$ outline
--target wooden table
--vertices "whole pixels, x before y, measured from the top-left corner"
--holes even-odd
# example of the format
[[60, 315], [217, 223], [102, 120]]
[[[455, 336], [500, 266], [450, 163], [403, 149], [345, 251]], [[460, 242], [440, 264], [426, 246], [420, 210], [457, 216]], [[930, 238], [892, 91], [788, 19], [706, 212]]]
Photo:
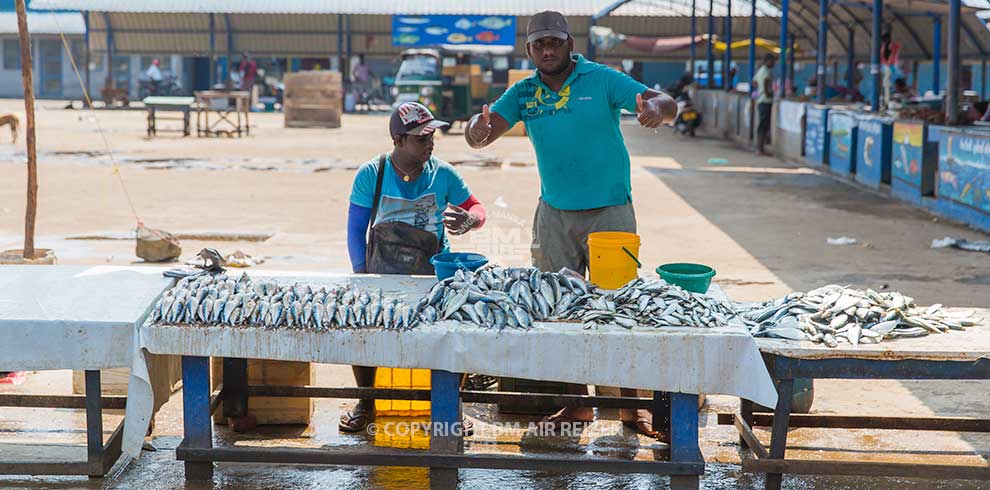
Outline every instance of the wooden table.
[[[143, 99], [147, 112], [147, 133], [149, 137], [155, 136], [158, 131], [181, 131], [185, 137], [190, 135], [190, 114], [192, 107], [197, 100], [193, 97], [169, 96], [150, 96]], [[181, 130], [173, 129], [158, 129], [157, 122], [158, 119], [179, 120], [183, 121], [183, 125]], [[159, 112], [181, 112], [181, 117], [163, 117], [158, 115]]]
[[[811, 474], [908, 477], [917, 478], [990, 480], [990, 467], [984, 466], [790, 459], [785, 458], [788, 428], [797, 427], [952, 431], [990, 433], [990, 419], [955, 417], [869, 417], [844, 415], [792, 414], [791, 403], [795, 379], [924, 380], [990, 380], [990, 325], [986, 324], [990, 310], [979, 310], [978, 315], [984, 317], [984, 324], [958, 331], [918, 338], [904, 339], [855, 346], [844, 344], [832, 349], [820, 344], [773, 339], [756, 339], [771, 374], [778, 386], [778, 402], [773, 414], [754, 414], [754, 403], [741, 399], [740, 414], [719, 414], [719, 424], [735, 425], [740, 434], [742, 447], [747, 451], [742, 460], [743, 471], [766, 473], [766, 489], [780, 490], [783, 474]], [[761, 444], [752, 430], [752, 426], [772, 426], [770, 451]]]
[[[194, 92], [197, 110], [197, 135], [201, 137], [206, 136], [235, 136], [249, 135], [250, 92], [244, 91], [227, 91], [210, 90]], [[216, 117], [211, 122], [211, 114]]]

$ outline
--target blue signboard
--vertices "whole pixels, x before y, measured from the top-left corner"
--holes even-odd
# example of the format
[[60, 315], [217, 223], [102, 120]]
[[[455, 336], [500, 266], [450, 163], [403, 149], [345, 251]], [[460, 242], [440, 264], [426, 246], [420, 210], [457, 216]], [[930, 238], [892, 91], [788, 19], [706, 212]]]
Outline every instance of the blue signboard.
[[838, 111], [830, 111], [829, 116], [829, 165], [835, 172], [845, 175], [849, 175], [855, 172], [856, 120], [850, 113]]
[[944, 134], [943, 143], [939, 153], [939, 164], [937, 176], [937, 194], [939, 198], [945, 198], [977, 209], [985, 213], [990, 213], [990, 137], [955, 133]]
[[881, 183], [889, 183], [891, 175], [891, 154], [892, 120], [873, 116], [860, 115], [857, 130], [856, 179], [860, 182], [874, 188], [879, 189]]
[[828, 148], [827, 116], [829, 109], [826, 107], [817, 107], [809, 105], [806, 109], [805, 139], [804, 143], [806, 160], [811, 164], [815, 166], [821, 166], [825, 164], [827, 160]]
[[392, 35], [393, 45], [406, 47], [452, 45], [475, 45], [514, 46], [516, 41], [515, 16], [440, 15], [392, 15]]

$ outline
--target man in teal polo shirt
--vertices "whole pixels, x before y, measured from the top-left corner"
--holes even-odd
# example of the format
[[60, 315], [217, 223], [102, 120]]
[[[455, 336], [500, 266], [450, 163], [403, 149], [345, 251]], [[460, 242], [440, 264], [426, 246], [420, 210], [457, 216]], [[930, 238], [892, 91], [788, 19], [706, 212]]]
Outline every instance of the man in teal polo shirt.
[[[636, 232], [636, 222], [631, 200], [630, 159], [620, 128], [620, 109], [635, 112], [641, 125], [650, 128], [672, 123], [677, 116], [677, 104], [671, 97], [649, 88], [628, 76], [607, 66], [589, 61], [579, 54], [572, 54], [574, 42], [564, 16], [558, 12], [544, 11], [532, 17], [527, 26], [527, 54], [538, 68], [532, 75], [512, 85], [489, 109], [488, 105], [470, 120], [465, 135], [469, 145], [477, 149], [492, 143], [519, 121], [523, 122], [536, 153], [541, 181], [541, 195], [534, 219], [532, 255], [534, 265], [542, 270], [557, 271], [565, 267], [583, 274], [588, 266], [587, 235], [597, 231]], [[592, 421], [595, 414], [591, 408], [565, 408], [547, 419], [547, 423]], [[622, 415], [623, 421], [640, 431], [653, 435], [648, 411], [643, 410], [633, 415], [627, 412]], [[587, 393], [584, 385], [571, 385], [571, 393]]]

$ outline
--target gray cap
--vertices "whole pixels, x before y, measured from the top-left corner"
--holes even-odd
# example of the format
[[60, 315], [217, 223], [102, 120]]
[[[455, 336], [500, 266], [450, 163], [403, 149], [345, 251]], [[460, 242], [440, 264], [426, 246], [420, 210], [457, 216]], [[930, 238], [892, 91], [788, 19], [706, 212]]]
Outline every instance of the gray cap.
[[539, 13], [531, 17], [527, 25], [527, 42], [532, 42], [545, 37], [554, 37], [566, 40], [569, 36], [569, 28], [565, 17], [559, 12], [547, 10]]
[[433, 115], [428, 108], [417, 102], [407, 102], [400, 105], [392, 114], [390, 118], [390, 133], [393, 138], [403, 135], [425, 135], [433, 133], [436, 129], [450, 126], [448, 123], [435, 119]]

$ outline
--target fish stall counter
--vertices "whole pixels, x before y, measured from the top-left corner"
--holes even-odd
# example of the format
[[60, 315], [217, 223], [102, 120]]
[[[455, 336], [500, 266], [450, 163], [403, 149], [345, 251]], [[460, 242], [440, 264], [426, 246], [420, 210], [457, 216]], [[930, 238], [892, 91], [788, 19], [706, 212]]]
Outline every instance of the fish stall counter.
[[[150, 267], [84, 266], [15, 266], [0, 266], [0, 371], [69, 370], [85, 370], [86, 396], [61, 396], [8, 394], [0, 395], [0, 406], [19, 406], [39, 408], [85, 408], [87, 412], [87, 436], [90, 448], [87, 462], [0, 463], [0, 474], [73, 474], [103, 476], [120, 455], [121, 429], [117, 429], [107, 442], [103, 443], [101, 408], [123, 408], [124, 397], [101, 397], [99, 369], [124, 368], [131, 366], [137, 326], [144, 322], [150, 308], [173, 281], [162, 276], [163, 269]], [[154, 358], [151, 377], [157, 398], [148, 390], [145, 403], [150, 413], [163, 403], [173, 380], [168, 379], [168, 359]]]
[[[719, 414], [719, 424], [735, 425], [752, 456], [743, 458], [742, 471], [767, 474], [765, 489], [781, 489], [781, 474], [827, 474], [906, 477], [910, 478], [990, 480], [990, 467], [978, 466], [875, 462], [868, 463], [828, 460], [786, 459], [785, 454], [788, 429], [799, 427], [858, 429], [937, 430], [965, 432], [990, 432], [990, 418], [934, 417], [866, 417], [855, 414], [792, 414], [791, 402], [795, 379], [916, 380], [990, 380], [990, 309], [968, 309], [984, 320], [978, 324], [961, 330], [915, 338], [901, 338], [878, 343], [853, 345], [844, 343], [832, 348], [820, 343], [757, 337], [757, 343], [778, 386], [778, 403], [772, 414], [756, 413], [752, 402], [742, 401], [739, 414]], [[753, 431], [756, 426], [773, 427], [769, 450], [760, 443]]]
[[[374, 328], [289, 329], [248, 326], [144, 325], [139, 334], [139, 351], [134, 352], [124, 451], [137, 458], [151, 410], [144, 358], [148, 353], [183, 355], [183, 368], [186, 439], [177, 455], [187, 462], [187, 480], [212, 476], [212, 462], [247, 457], [260, 462], [299, 462], [295, 455], [281, 459], [273, 453], [236, 456], [225, 448], [213, 448], [207, 413], [215, 408], [211, 399], [207, 361], [210, 356], [239, 359], [249, 358], [405, 368], [433, 369], [432, 400], [434, 422], [459, 412], [458, 385], [460, 372], [530, 379], [613, 386], [671, 392], [672, 460], [679, 460], [681, 465], [663, 471], [697, 472], [698, 468], [682, 465], [703, 463], [697, 448], [697, 393], [734, 395], [772, 406], [776, 404], [776, 391], [753, 338], [741, 324], [714, 328], [674, 327], [667, 328], [602, 326], [587, 329], [582, 323], [534, 322], [532, 328], [482, 328], [468, 322], [443, 320], [406, 330]], [[414, 303], [417, 298], [425, 298], [437, 282], [433, 277], [421, 277], [258, 271], [253, 279], [273, 279], [280, 284], [302, 283], [313, 287], [353, 286], [367, 291], [381, 289], [384, 296]], [[496, 464], [488, 467], [517, 467], [496, 462], [477, 463], [478, 455], [464, 455], [458, 464]], [[319, 463], [339, 462], [343, 456], [320, 453]], [[435, 466], [417, 459], [410, 466]], [[708, 297], [723, 294], [717, 287], [711, 288]], [[676, 424], [679, 412], [689, 421]]]

